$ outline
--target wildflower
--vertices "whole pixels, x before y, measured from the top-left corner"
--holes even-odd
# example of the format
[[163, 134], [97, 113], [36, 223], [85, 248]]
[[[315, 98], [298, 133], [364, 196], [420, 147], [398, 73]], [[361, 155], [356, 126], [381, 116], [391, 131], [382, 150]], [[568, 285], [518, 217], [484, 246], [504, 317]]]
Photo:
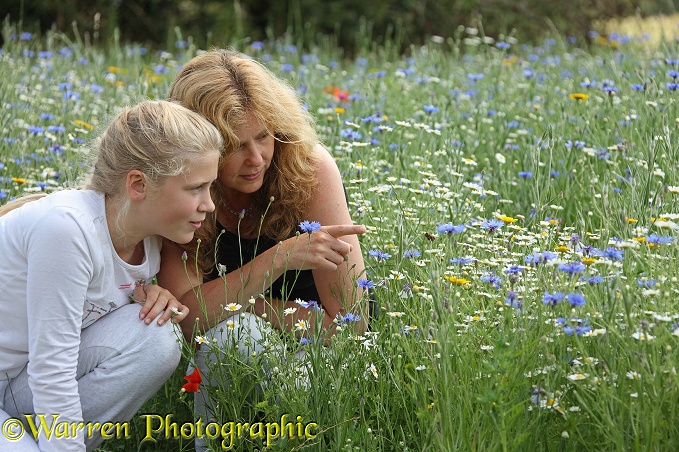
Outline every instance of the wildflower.
[[240, 304], [234, 303], [229, 303], [223, 308], [228, 312], [236, 312], [240, 310], [242, 306]]
[[295, 329], [298, 331], [304, 331], [308, 330], [309, 326], [307, 322], [304, 320], [299, 319], [295, 324]]
[[368, 369], [367, 369], [373, 376], [376, 380], [378, 377], [378, 373], [376, 368], [374, 364], [371, 363], [368, 367]]
[[507, 295], [507, 297], [505, 301], [505, 305], [507, 305], [519, 310], [522, 308], [523, 303], [523, 299], [517, 293], [513, 291], [509, 291]]
[[337, 319], [339, 323], [343, 324], [350, 323], [355, 323], [361, 320], [361, 317], [355, 314], [351, 313], [348, 313], [343, 316], [339, 314], [337, 314], [336, 319]]
[[195, 337], [195, 341], [199, 344], [203, 344], [208, 342], [206, 338], [203, 336], [198, 335]]
[[369, 256], [374, 257], [379, 261], [388, 259], [392, 257], [391, 254], [375, 249], [369, 251]]
[[574, 261], [574, 262], [558, 264], [557, 267], [560, 270], [566, 273], [571, 274], [581, 273], [585, 271], [586, 267], [583, 263], [578, 261]]
[[634, 371], [629, 371], [625, 374], [627, 378], [633, 380], [642, 378], [641, 377], [641, 376], [638, 372]]
[[440, 234], [446, 233], [449, 234], [460, 234], [466, 230], [466, 226], [464, 224], [454, 225], [451, 222], [446, 224], [439, 224], [437, 227], [437, 232]]
[[639, 340], [651, 340], [655, 339], [655, 337], [642, 332], [636, 332], [632, 334], [632, 336], [633, 338]]
[[585, 304], [585, 296], [579, 293], [568, 293], [567, 298], [568, 302], [574, 307], [584, 306]]
[[421, 256], [421, 254], [419, 250], [415, 249], [409, 249], [404, 252], [403, 255], [404, 258], [416, 258]]
[[502, 220], [494, 219], [489, 219], [491, 220], [484, 219], [484, 220], [481, 225], [481, 228], [486, 229], [489, 233], [493, 233], [497, 230], [501, 228], [505, 224]]
[[583, 100], [587, 100], [589, 97], [589, 95], [585, 93], [572, 93], [568, 95], [571, 100], [579, 100], [577, 101]]
[[189, 375], [183, 377], [188, 382], [182, 386], [181, 389], [182, 392], [196, 392], [199, 390], [199, 386], [202, 381], [202, 377], [198, 368], [194, 368], [193, 372]]
[[311, 221], [304, 220], [306, 221], [302, 221], [299, 225], [301, 232], [305, 232], [310, 234], [321, 229], [321, 225], [319, 222], [313, 221], [309, 222]]
[[525, 179], [532, 178], [533, 176], [532, 172], [528, 171], [519, 171], [518, 174], [519, 177]]
[[415, 370], [420, 371], [427, 369], [428, 368], [424, 365], [420, 365], [416, 367]]
[[548, 293], [550, 292], [545, 291], [543, 298], [543, 303], [547, 305], [555, 306], [556, 304], [565, 298], [565, 294], [561, 292], [556, 292], [552, 294]]
[[365, 279], [358, 279], [357, 282], [357, 286], [361, 288], [366, 290], [371, 289], [375, 286], [375, 282]]
[[604, 278], [603, 277], [599, 275], [595, 275], [588, 278], [588, 284], [591, 285], [595, 285], [603, 282], [604, 280]]
[[284, 315], [286, 316], [294, 314], [297, 310], [297, 308], [293, 307], [289, 307], [284, 310]]
[[487, 274], [480, 277], [481, 281], [483, 282], [492, 284], [495, 288], [500, 288], [502, 285], [503, 281], [500, 277], [496, 275], [491, 273], [492, 274]]
[[580, 381], [585, 379], [589, 376], [587, 374], [577, 373], [573, 374], [571, 374], [567, 376], [568, 379], [572, 381]]

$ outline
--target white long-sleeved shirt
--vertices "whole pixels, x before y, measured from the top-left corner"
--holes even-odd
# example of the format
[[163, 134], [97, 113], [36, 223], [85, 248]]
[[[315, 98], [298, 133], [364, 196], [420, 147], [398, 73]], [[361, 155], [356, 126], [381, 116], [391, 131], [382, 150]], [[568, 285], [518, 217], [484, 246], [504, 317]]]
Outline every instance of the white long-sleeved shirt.
[[[59, 415], [59, 422], [82, 422], [82, 414], [76, 378], [76, 372], [81, 330], [112, 310], [128, 303], [137, 282], [148, 283], [159, 270], [161, 241], [159, 237], [149, 237], [144, 240], [145, 259], [141, 265], [131, 265], [123, 261], [114, 250], [106, 220], [104, 195], [91, 190], [64, 190], [26, 204], [0, 218], [0, 408], [2, 408], [2, 395], [8, 383], [28, 364], [29, 386], [32, 391], [35, 414]], [[47, 441], [41, 436], [37, 442], [41, 451], [85, 451], [84, 439], [81, 435], [70, 440]]]

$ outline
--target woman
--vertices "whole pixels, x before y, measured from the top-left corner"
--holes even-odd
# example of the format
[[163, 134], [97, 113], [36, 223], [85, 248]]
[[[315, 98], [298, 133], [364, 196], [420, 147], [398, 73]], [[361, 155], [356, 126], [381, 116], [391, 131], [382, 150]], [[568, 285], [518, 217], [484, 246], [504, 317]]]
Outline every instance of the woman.
[[[323, 325], [331, 335], [337, 318], [351, 312], [361, 318], [355, 326], [357, 332], [366, 331], [366, 317], [363, 307], [357, 305], [362, 296], [354, 281], [365, 269], [357, 234], [365, 232], [365, 227], [352, 225], [340, 174], [333, 158], [319, 142], [310, 117], [293, 91], [258, 62], [232, 51], [216, 50], [197, 56], [184, 65], [170, 89], [170, 98], [205, 116], [218, 127], [225, 141], [218, 177], [213, 190], [216, 210], [196, 236], [201, 239], [197, 252], [190, 256], [188, 278], [181, 257], [184, 250], [176, 246], [164, 247], [161, 281], [189, 307], [193, 315], [181, 323], [186, 336], [191, 337], [196, 326], [202, 332], [214, 327], [234, 313], [223, 309], [229, 302], [247, 306], [248, 311], [282, 330], [291, 330], [299, 319], [313, 315], [317, 310], [294, 301], [317, 302], [323, 309]], [[294, 236], [302, 221], [314, 221], [326, 226], [308, 236]], [[296, 315], [282, 317], [284, 308], [297, 308]], [[197, 260], [198, 271], [194, 271], [194, 255]]]
[[[263, 350], [270, 325], [282, 331], [295, 331], [299, 334], [310, 334], [317, 323], [322, 325], [324, 338], [332, 337], [338, 323], [349, 320], [358, 334], [366, 330], [366, 311], [361, 300], [362, 294], [355, 281], [365, 270], [357, 234], [365, 233], [365, 227], [352, 225], [340, 173], [333, 158], [319, 142], [311, 118], [292, 89], [255, 60], [232, 51], [216, 50], [199, 55], [184, 65], [171, 87], [169, 97], [204, 115], [221, 131], [225, 144], [217, 180], [212, 191], [217, 209], [197, 236], [201, 239], [198, 248], [189, 249], [188, 272], [182, 259], [183, 249], [177, 246], [164, 246], [159, 282], [177, 295], [193, 314], [180, 323], [188, 340], [198, 331], [219, 347], [229, 346], [233, 339], [244, 356]], [[202, 387], [195, 397], [194, 411], [197, 417], [209, 418], [211, 402]], [[205, 375], [214, 356], [204, 344], [197, 356], [195, 364]], [[204, 450], [205, 445], [201, 438], [196, 438], [196, 450]], [[296, 235], [302, 222], [307, 233]], [[315, 232], [317, 222], [324, 226]]]
[[[103, 440], [97, 428], [77, 428], [83, 422], [93, 425], [128, 421], [173, 373], [181, 356], [173, 324], [185, 318], [189, 310], [165, 289], [151, 283], [160, 266], [161, 237], [179, 243], [189, 243], [208, 213], [214, 210], [209, 188], [217, 175], [218, 158], [223, 144], [219, 131], [199, 115], [173, 102], [147, 101], [125, 109], [113, 119], [100, 140], [91, 179], [84, 189], [60, 191], [43, 197], [18, 200], [0, 209], [0, 248], [5, 259], [0, 259], [0, 424], [7, 428], [0, 437], [0, 450], [25, 451], [91, 451]], [[37, 413], [68, 427], [67, 434], [47, 436], [44, 428], [37, 438], [32, 438], [28, 417], [39, 426]], [[15, 418], [26, 424], [23, 436], [20, 427]]]

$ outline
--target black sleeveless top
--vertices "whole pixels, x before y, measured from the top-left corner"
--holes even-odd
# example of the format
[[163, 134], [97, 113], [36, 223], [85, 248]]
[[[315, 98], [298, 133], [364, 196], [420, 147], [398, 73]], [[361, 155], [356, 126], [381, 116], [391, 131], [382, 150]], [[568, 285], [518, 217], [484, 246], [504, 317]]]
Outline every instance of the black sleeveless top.
[[[276, 246], [278, 242], [266, 237], [251, 239], [239, 239], [237, 235], [225, 230], [218, 239], [216, 254], [217, 262], [226, 267], [226, 273], [236, 270], [256, 256], [269, 249]], [[299, 271], [295, 270], [289, 270], [276, 280], [264, 294], [285, 301], [291, 301], [299, 298], [304, 301], [320, 301], [317, 289], [314, 282], [312, 271], [308, 270]], [[212, 272], [205, 277], [206, 281], [210, 281], [219, 278], [216, 266]], [[217, 223], [217, 231], [224, 230], [223, 226]]]

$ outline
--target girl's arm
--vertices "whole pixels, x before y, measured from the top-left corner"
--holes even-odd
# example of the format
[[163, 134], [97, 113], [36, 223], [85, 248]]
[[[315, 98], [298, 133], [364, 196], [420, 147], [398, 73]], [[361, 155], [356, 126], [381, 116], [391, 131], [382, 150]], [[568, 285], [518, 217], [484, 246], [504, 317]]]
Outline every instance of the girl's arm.
[[[29, 228], [26, 245], [28, 262], [27, 273], [26, 303], [28, 327], [28, 383], [33, 395], [34, 412], [47, 415], [48, 420], [54, 415], [59, 416], [59, 422], [82, 422], [82, 413], [76, 376], [84, 302], [90, 281], [96, 277], [87, 236], [78, 226], [78, 222], [67, 211], [62, 215], [56, 212], [50, 215], [45, 215]], [[43, 434], [39, 439], [40, 451], [59, 451], [84, 450], [84, 438], [81, 432], [77, 437], [47, 441]]]

